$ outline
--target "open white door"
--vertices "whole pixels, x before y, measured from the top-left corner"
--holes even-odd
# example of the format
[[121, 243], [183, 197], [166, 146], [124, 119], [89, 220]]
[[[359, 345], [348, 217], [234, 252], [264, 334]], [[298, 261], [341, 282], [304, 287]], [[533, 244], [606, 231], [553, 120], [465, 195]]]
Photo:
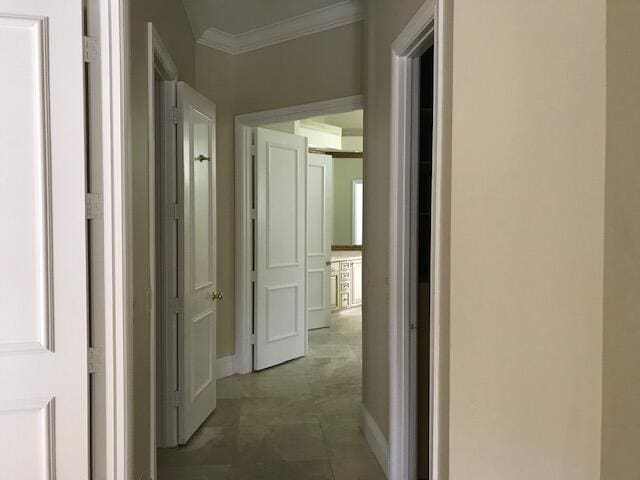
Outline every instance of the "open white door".
[[183, 314], [179, 319], [179, 399], [178, 403], [179, 443], [184, 444], [216, 407], [216, 303], [222, 296], [216, 289], [217, 276], [216, 267], [217, 240], [216, 235], [216, 163], [215, 140], [215, 105], [183, 82], [179, 82], [177, 93], [181, 120], [178, 126], [178, 137], [183, 146], [177, 150], [179, 154], [178, 169], [179, 205], [181, 205], [182, 219], [178, 244], [181, 246], [178, 263], [180, 300]]
[[255, 237], [256, 253], [255, 334], [254, 369], [261, 370], [303, 356], [306, 348], [306, 204], [307, 138], [259, 128], [256, 133], [256, 209], [257, 223]]
[[330, 318], [330, 260], [332, 237], [332, 156], [317, 154], [308, 154], [307, 190], [307, 290], [308, 312], [308, 329], [314, 329], [328, 327]]
[[0, 117], [0, 214], [3, 224], [0, 240], [0, 305], [2, 309], [0, 326], [0, 477], [8, 479], [89, 479], [87, 338], [88, 332], [85, 150], [83, 62], [82, 40], [83, 36], [82, 2], [78, 0], [55, 2], [48, 0], [4, 0], [0, 9], [0, 103], [4, 112]]

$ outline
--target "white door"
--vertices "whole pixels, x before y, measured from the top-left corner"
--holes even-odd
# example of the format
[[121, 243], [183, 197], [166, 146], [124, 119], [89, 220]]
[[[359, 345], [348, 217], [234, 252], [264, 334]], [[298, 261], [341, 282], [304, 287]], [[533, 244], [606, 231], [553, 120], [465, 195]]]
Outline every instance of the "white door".
[[256, 134], [257, 219], [256, 238], [256, 273], [255, 335], [254, 368], [258, 371], [304, 355], [306, 346], [306, 250], [305, 241], [307, 150], [307, 138], [258, 128]]
[[331, 297], [330, 286], [331, 265], [330, 260], [332, 237], [332, 156], [309, 153], [308, 158], [307, 187], [307, 273], [308, 329], [315, 329], [329, 326]]
[[0, 103], [3, 113], [0, 117], [0, 217], [3, 223], [0, 239], [0, 304], [2, 311], [0, 324], [0, 477], [14, 480], [89, 479], [88, 437], [87, 292], [87, 249], [85, 203], [85, 149], [82, 35], [82, 2], [78, 0], [55, 2], [48, 0], [3, 0], [0, 9]]
[[180, 190], [179, 197], [182, 208], [182, 226], [178, 243], [182, 246], [179, 255], [179, 282], [183, 315], [180, 319], [178, 364], [179, 368], [179, 443], [184, 444], [216, 407], [216, 304], [221, 298], [217, 289], [216, 254], [217, 250], [216, 231], [216, 163], [215, 140], [215, 105], [183, 82], [178, 82], [178, 103], [182, 119], [178, 127], [178, 137], [182, 145], [179, 149], [178, 174]]

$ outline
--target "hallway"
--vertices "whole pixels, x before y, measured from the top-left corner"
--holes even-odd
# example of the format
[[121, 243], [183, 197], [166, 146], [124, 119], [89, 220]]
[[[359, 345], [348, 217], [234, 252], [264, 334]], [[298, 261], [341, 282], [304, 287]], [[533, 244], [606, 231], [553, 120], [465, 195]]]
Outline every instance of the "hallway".
[[384, 480], [384, 476], [359, 429], [362, 373], [361, 309], [352, 309], [332, 315], [330, 328], [310, 331], [307, 356], [267, 370], [247, 375], [237, 375], [218, 380], [218, 407], [185, 447], [158, 450], [158, 480]]

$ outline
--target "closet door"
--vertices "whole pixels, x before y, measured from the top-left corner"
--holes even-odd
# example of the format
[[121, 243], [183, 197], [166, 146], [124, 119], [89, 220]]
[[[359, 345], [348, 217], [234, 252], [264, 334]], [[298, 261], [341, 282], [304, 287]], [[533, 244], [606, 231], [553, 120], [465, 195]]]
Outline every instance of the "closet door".
[[332, 210], [332, 157], [327, 155], [309, 154], [307, 180], [307, 290], [308, 312], [308, 329], [314, 329], [328, 327], [330, 318], [330, 285], [331, 265], [330, 261], [333, 217]]
[[2, 309], [0, 327], [0, 478], [20, 480], [83, 480], [89, 477], [88, 368], [88, 316], [86, 187], [84, 69], [82, 45], [83, 10], [81, 0], [4, 0], [0, 9], [0, 104], [4, 113], [0, 116], [0, 214], [3, 224], [0, 240], [0, 305]]

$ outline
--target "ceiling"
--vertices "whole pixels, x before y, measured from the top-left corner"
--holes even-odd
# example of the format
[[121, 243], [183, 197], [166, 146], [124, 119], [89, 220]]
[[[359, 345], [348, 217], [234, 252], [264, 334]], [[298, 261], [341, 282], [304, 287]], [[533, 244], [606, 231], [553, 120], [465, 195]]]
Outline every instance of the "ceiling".
[[182, 0], [195, 38], [200, 43], [233, 54], [241, 53], [349, 23], [362, 19], [362, 0]]
[[343, 129], [343, 135], [361, 136], [363, 131], [363, 110], [356, 110], [351, 112], [313, 117], [311, 120], [339, 127]]

